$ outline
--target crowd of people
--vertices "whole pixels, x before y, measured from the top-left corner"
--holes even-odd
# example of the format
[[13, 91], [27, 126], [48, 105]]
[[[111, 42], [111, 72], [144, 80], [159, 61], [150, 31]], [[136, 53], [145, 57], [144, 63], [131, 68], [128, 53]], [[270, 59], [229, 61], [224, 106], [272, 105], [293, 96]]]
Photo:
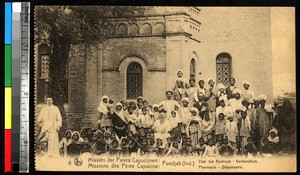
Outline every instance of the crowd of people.
[[289, 146], [283, 144], [278, 133], [281, 128], [277, 110], [283, 104], [267, 104], [267, 96], [262, 94], [255, 96], [248, 81], [244, 81], [242, 89], [235, 87], [235, 78], [230, 78], [229, 84], [228, 88], [221, 84], [216, 85], [214, 78], [209, 78], [205, 87], [205, 80], [200, 80], [197, 87], [194, 79], [185, 80], [183, 77], [183, 72], [179, 70], [172, 90], [166, 91], [166, 99], [157, 104], [150, 104], [147, 100], [140, 96], [134, 101], [125, 101], [115, 102], [107, 96], [102, 97], [98, 108], [99, 114], [99, 119], [97, 123], [98, 128], [85, 128], [80, 131], [66, 131], [65, 136], [59, 143], [60, 156], [77, 156], [86, 153], [97, 155], [128, 156], [136, 155], [140, 156], [151, 155], [155, 155], [159, 157], [172, 156], [186, 156], [215, 157], [220, 156], [224, 157], [237, 155], [271, 157], [280, 154], [286, 154]]

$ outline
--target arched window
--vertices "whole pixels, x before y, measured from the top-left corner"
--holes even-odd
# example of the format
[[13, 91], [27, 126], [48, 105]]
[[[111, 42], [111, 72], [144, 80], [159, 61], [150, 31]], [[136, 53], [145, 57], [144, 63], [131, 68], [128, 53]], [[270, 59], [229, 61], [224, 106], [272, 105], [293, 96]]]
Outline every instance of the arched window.
[[139, 96], [142, 96], [143, 84], [143, 74], [142, 67], [139, 63], [135, 62], [133, 62], [129, 64], [127, 70], [127, 84], [126, 82], [127, 88], [126, 86], [127, 92], [127, 99], [135, 99]]
[[128, 30], [129, 35], [138, 35], [139, 33], [139, 28], [137, 24], [131, 24], [129, 27], [129, 32]]
[[190, 63], [190, 79], [195, 79], [195, 74], [196, 70], [195, 63], [195, 59], [193, 58]]
[[141, 34], [144, 35], [148, 35], [152, 34], [152, 29], [150, 25], [151, 24], [146, 23], [142, 25], [141, 30]]
[[229, 85], [229, 80], [231, 76], [231, 56], [229, 54], [225, 53], [221, 53], [217, 56], [216, 61], [216, 79], [218, 84], [221, 83], [222, 83], [226, 86]]
[[153, 32], [155, 34], [161, 34], [165, 33], [165, 27], [163, 23], [157, 23], [154, 25]]
[[120, 24], [117, 29], [117, 35], [127, 35], [127, 28], [125, 24]]

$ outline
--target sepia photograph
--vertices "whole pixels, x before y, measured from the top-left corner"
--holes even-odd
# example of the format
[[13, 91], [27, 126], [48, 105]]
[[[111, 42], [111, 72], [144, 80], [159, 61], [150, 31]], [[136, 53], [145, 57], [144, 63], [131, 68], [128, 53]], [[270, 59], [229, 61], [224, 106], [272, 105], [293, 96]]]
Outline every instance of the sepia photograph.
[[34, 12], [35, 120], [35, 171], [109, 171], [152, 172], [296, 172], [296, 88], [295, 7], [213, 7], [191, 6], [35, 6]]

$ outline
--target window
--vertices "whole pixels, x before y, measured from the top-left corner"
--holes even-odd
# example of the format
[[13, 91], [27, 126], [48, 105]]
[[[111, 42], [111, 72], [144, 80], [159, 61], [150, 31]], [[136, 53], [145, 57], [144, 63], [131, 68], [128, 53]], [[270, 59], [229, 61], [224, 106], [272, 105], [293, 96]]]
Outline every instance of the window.
[[49, 70], [49, 64], [50, 48], [45, 44], [41, 44], [38, 48], [38, 60], [37, 79], [37, 102], [45, 102], [46, 97], [48, 96], [48, 92], [49, 88], [48, 88]]
[[142, 96], [143, 82], [142, 81], [143, 79], [142, 68], [140, 64], [136, 62], [133, 62], [129, 64], [127, 70], [127, 88], [126, 86], [127, 92], [127, 99], [135, 99], [139, 96]]
[[195, 59], [193, 58], [190, 63], [190, 79], [195, 79], [195, 74], [196, 70], [195, 65]]
[[229, 85], [229, 80], [231, 76], [231, 56], [229, 54], [225, 53], [222, 53], [218, 55], [216, 59], [216, 75], [217, 75], [216, 79], [218, 84], [221, 83], [222, 83], [226, 86]]

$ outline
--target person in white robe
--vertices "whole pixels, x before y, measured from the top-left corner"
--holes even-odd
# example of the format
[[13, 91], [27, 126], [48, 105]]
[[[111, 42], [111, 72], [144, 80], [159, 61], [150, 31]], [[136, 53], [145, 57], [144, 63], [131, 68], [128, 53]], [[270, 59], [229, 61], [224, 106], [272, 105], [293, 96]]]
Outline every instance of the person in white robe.
[[189, 122], [191, 117], [190, 113], [189, 100], [188, 98], [183, 98], [182, 100], [183, 106], [180, 111], [181, 115], [180, 116], [182, 121], [184, 125], [188, 123]]
[[188, 87], [187, 91], [189, 102], [189, 107], [191, 108], [193, 105], [194, 101], [198, 102], [198, 98], [197, 89], [195, 82], [195, 79], [190, 79], [189, 82], [189, 89]]
[[170, 137], [170, 134], [167, 132], [169, 132], [171, 128], [170, 127], [170, 122], [167, 118], [166, 120], [166, 112], [163, 108], [161, 111], [160, 109], [160, 116], [159, 120], [157, 120], [155, 121], [153, 126], [152, 128], [154, 131], [154, 136], [155, 138], [160, 137], [164, 140], [166, 140], [167, 137]]
[[227, 101], [227, 105], [230, 106], [235, 113], [235, 116], [233, 117], [236, 117], [236, 114], [237, 110], [241, 109], [243, 107], [242, 102], [241, 94], [242, 94], [240, 89], [235, 88], [232, 92], [234, 98], [232, 98]]
[[176, 86], [177, 81], [182, 81], [183, 83], [184, 88], [186, 83], [187, 85], [188, 81], [184, 78], [183, 72], [180, 68], [177, 72], [177, 79], [175, 80], [175, 84], [174, 85]]
[[100, 103], [97, 109], [98, 109], [98, 111], [100, 114], [100, 119], [102, 115], [107, 115], [108, 111], [108, 108], [107, 107], [109, 103], [109, 99], [108, 96], [105, 95], [101, 98]]
[[38, 118], [38, 123], [41, 128], [41, 133], [45, 133], [45, 138], [48, 144], [47, 154], [50, 156], [58, 157], [59, 155], [59, 141], [58, 132], [60, 131], [62, 124], [62, 119], [60, 111], [58, 107], [54, 105], [53, 104], [53, 99], [49, 97], [46, 100], [47, 105], [41, 109], [41, 111]]
[[168, 121], [171, 117], [171, 112], [176, 109], [174, 108], [176, 107], [180, 109], [180, 105], [174, 100], [172, 98], [173, 92], [169, 90], [166, 93], [166, 97], [167, 99], [159, 103], [159, 107], [162, 108], [166, 110], [166, 119], [168, 119]]
[[[227, 97], [226, 96], [221, 96], [219, 99], [219, 103], [221, 105], [216, 108], [216, 116], [218, 116], [219, 116], [220, 112], [221, 113], [225, 114], [226, 108], [231, 108], [228, 106], [226, 106], [227, 101]], [[217, 121], [218, 121], [218, 117], [217, 117], [216, 120]], [[226, 121], [226, 116], [225, 119]]]
[[250, 82], [246, 80], [245, 82], [244, 80], [243, 86], [244, 88], [242, 94], [242, 99], [253, 100], [254, 96], [254, 92], [255, 91], [251, 90], [250, 86]]

